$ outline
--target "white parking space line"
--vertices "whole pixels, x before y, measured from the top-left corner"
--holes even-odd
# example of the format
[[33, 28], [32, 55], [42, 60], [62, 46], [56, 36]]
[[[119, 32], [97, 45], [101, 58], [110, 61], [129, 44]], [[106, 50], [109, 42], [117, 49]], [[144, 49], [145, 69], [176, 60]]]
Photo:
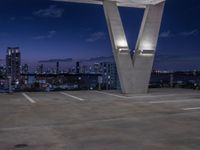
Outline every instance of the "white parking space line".
[[36, 103], [36, 101], [34, 100], [25, 93], [22, 93], [22, 94], [28, 101], [32, 103]]
[[200, 103], [200, 100], [198, 99], [180, 99], [178, 100], [169, 100], [155, 101], [150, 101], [149, 103], [153, 104], [157, 104], [168, 103], [174, 103], [187, 102], [198, 102], [199, 101]]
[[119, 95], [114, 94], [100, 91], [95, 91], [96, 93], [100, 93], [106, 95], [112, 96], [120, 98], [127, 98], [125, 99], [132, 98], [130, 97]]
[[136, 98], [148, 98], [152, 97], [150, 98], [155, 97], [168, 96], [173, 96], [171, 94], [167, 95], [141, 95], [131, 96], [127, 96], [119, 95], [111, 93], [99, 91], [95, 91], [95, 92], [107, 95], [111, 96], [115, 96], [115, 97], [127, 99]]
[[[129, 96], [125, 96], [111, 93], [100, 91], [94, 91], [94, 92], [103, 94], [116, 97], [125, 99], [140, 98], [152, 98], [167, 97], [182, 96], [187, 96], [194, 95], [194, 96], [198, 94], [170, 94], [156, 95], [151, 95], [145, 94], [147, 95], [141, 95]], [[199, 93], [198, 96], [200, 96]]]
[[200, 94], [165, 94], [153, 95], [148, 94], [144, 95], [138, 95], [130, 97], [127, 98], [154, 98], [165, 97], [169, 97], [184, 96], [200, 96]]
[[60, 94], [73, 98], [80, 101], [84, 101], [85, 99], [75, 96], [72, 95], [64, 92], [60, 92]]
[[184, 108], [182, 109], [186, 111], [195, 110], [200, 110], [200, 107], [194, 107], [192, 108]]

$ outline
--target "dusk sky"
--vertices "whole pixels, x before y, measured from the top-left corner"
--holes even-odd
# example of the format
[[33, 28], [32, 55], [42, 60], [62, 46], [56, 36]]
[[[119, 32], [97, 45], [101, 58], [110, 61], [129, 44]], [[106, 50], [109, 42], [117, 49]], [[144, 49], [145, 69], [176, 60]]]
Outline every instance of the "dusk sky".
[[[19, 46], [21, 50], [23, 63], [38, 62], [39, 60], [71, 58], [82, 59], [87, 59], [92, 57], [107, 56], [112, 56], [112, 51], [107, 28], [102, 6], [97, 5], [79, 4], [49, 1], [51, 0], [0, 0], [0, 59], [5, 59], [6, 51], [7, 47], [12, 47]], [[200, 0], [167, 0], [157, 49], [157, 54], [154, 69], [181, 70], [189, 70], [200, 69]], [[132, 50], [134, 50], [143, 14], [143, 9], [124, 8], [120, 8], [120, 11], [129, 45]]]

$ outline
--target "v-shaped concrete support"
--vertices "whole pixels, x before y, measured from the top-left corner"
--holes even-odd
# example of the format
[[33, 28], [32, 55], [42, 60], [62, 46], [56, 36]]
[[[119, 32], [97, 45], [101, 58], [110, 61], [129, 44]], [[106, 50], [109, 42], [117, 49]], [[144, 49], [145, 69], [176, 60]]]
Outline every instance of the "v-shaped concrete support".
[[[159, 33], [162, 16], [165, 2], [165, 0], [54, 0], [56, 1], [75, 2], [79, 3], [102, 4], [104, 9], [105, 14], [108, 28], [112, 45], [115, 60], [122, 91], [124, 93], [131, 93], [129, 94], [138, 93], [147, 93], [148, 89], [149, 82], [152, 69], [157, 42]], [[136, 50], [132, 59], [123, 27], [119, 11], [117, 6], [132, 7], [141, 8], [145, 8], [145, 11], [140, 31], [136, 46]]]
[[149, 83], [151, 75], [154, 58], [159, 34], [160, 28], [163, 12], [165, 2], [162, 2], [156, 5], [147, 5], [146, 9], [145, 10], [143, 19], [138, 39], [136, 45], [136, 49], [133, 58], [133, 62], [134, 74], [132, 79], [133, 79], [135, 90], [134, 88], [134, 93], [146, 93], [148, 90]]
[[124, 93], [146, 93], [148, 89], [149, 82], [153, 63], [155, 51], [157, 43], [163, 11], [164, 5], [164, 1], [156, 5], [147, 5], [145, 11], [139, 36], [136, 47], [136, 50], [132, 61], [131, 57], [130, 52], [125, 34], [117, 5], [116, 1], [110, 1], [104, 0], [103, 5], [107, 22], [108, 27], [111, 41], [115, 60], [117, 68], [122, 91]]
[[133, 75], [133, 66], [131, 57], [130, 52], [127, 41], [124, 31], [120, 15], [118, 10], [117, 3], [114, 1], [105, 1], [107, 0], [103, 1], [103, 5], [107, 23], [111, 41], [113, 50], [113, 52], [117, 68], [119, 78], [121, 87], [123, 93], [132, 93], [134, 89], [134, 83], [132, 79]]

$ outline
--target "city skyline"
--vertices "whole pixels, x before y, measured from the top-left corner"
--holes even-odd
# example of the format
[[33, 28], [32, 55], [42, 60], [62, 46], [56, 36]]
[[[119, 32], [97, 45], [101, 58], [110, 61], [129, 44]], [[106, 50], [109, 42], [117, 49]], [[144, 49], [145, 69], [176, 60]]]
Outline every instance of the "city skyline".
[[[49, 1], [45, 0], [41, 1], [37, 0], [31, 0], [28, 2], [24, 0], [7, 0], [9, 1], [0, 2], [1, 29], [0, 27], [0, 59], [5, 59], [5, 56], [7, 47], [19, 46], [22, 54], [22, 62], [27, 63], [36, 63], [41, 60], [58, 59], [88, 59], [103, 56], [112, 56], [112, 52], [109, 38], [105, 20], [102, 7], [94, 5], [77, 4], [57, 2]], [[179, 1], [167, 0], [157, 50], [157, 54], [154, 67], [155, 69], [182, 70], [187, 70], [200, 69], [199, 61], [200, 59], [199, 53], [200, 27], [200, 21], [193, 18], [198, 18], [200, 2], [196, 0], [192, 0], [189, 4], [187, 1]], [[127, 8], [120, 8], [121, 16], [124, 23], [126, 35], [131, 49], [134, 50], [140, 24], [143, 14], [143, 10]]]

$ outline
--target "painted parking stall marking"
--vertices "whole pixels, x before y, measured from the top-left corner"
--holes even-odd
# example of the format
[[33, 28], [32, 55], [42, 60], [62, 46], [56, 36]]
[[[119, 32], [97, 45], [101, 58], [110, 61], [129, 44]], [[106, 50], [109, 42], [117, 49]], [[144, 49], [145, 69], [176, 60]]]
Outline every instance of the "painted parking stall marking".
[[170, 103], [174, 103], [187, 102], [200, 102], [200, 100], [198, 99], [179, 99], [177, 100], [169, 100], [155, 101], [151, 101], [148, 103], [153, 104], [159, 104]]
[[80, 101], [84, 101], [85, 99], [72, 95], [64, 92], [60, 92], [60, 94], [67, 96]]
[[184, 108], [182, 109], [186, 111], [195, 110], [200, 110], [200, 107], [194, 107], [192, 108]]
[[34, 100], [29, 96], [25, 93], [22, 93], [23, 96], [31, 103], [36, 103], [36, 101]]
[[105, 92], [100, 91], [96, 91], [94, 92], [102, 94], [116, 97], [121, 98], [125, 98], [126, 99], [130, 98], [130, 97], [119, 95]]

